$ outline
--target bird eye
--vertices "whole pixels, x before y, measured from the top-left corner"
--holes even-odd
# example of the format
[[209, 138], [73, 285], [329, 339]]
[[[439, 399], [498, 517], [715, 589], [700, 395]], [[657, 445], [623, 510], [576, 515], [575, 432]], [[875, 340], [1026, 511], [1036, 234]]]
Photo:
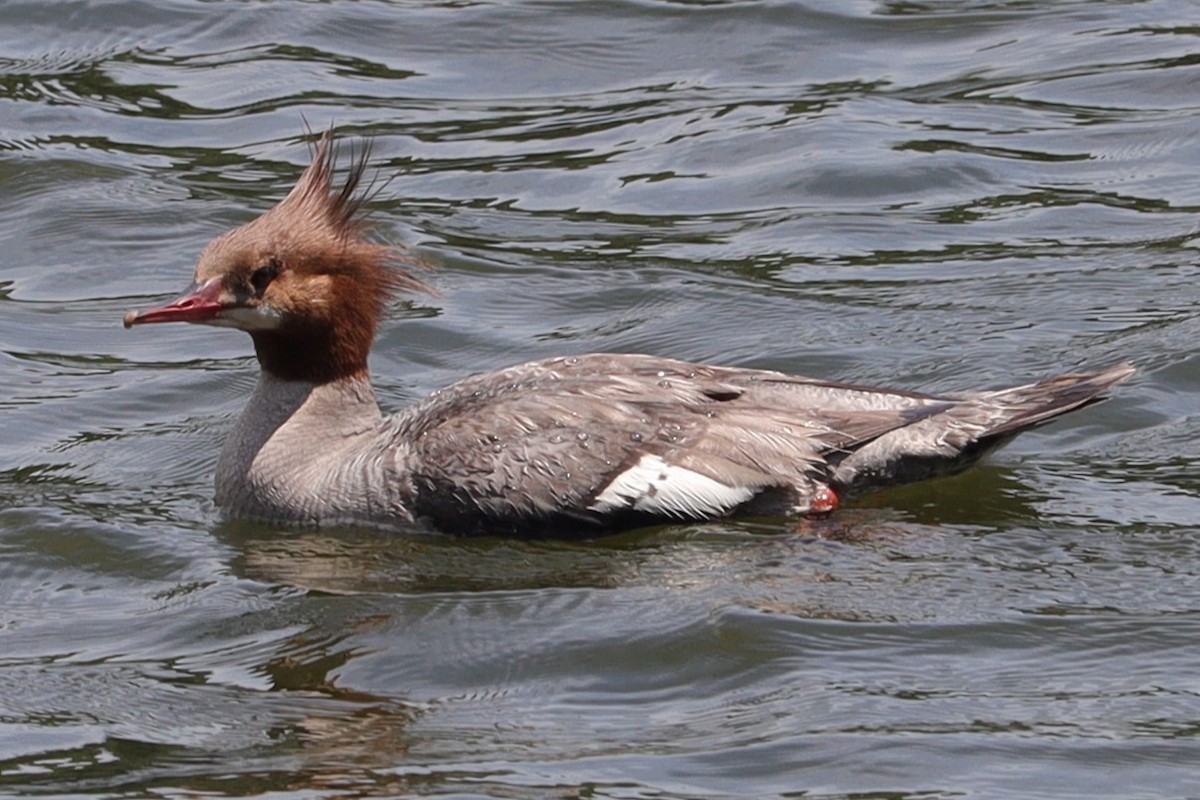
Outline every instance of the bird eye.
[[250, 281], [254, 289], [260, 294], [265, 291], [267, 287], [278, 275], [282, 266], [277, 260], [273, 259], [258, 268], [251, 274]]

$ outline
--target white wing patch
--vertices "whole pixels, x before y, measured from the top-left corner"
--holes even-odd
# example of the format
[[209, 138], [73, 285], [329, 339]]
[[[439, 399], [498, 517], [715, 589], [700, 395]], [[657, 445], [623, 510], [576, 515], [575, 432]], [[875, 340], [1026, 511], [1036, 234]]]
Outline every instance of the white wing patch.
[[633, 466], [617, 475], [594, 500], [589, 509], [602, 513], [626, 509], [669, 516], [701, 518], [724, 514], [753, 497], [757, 491], [754, 487], [730, 486], [687, 468], [669, 464], [655, 454], [645, 454]]

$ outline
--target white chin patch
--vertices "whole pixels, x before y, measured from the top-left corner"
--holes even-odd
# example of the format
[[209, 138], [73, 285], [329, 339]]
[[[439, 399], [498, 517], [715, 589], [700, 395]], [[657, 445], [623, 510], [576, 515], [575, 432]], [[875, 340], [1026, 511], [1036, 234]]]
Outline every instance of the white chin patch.
[[230, 327], [250, 332], [255, 331], [275, 330], [282, 326], [282, 316], [277, 310], [260, 306], [258, 307], [233, 307], [222, 310], [218, 316], [204, 323], [219, 327]]
[[730, 486], [691, 470], [667, 463], [658, 455], [646, 454], [633, 466], [617, 475], [596, 498], [589, 509], [602, 513], [624, 510], [632, 510], [654, 514], [684, 518], [702, 518], [725, 514], [752, 498], [757, 493], [755, 488]]

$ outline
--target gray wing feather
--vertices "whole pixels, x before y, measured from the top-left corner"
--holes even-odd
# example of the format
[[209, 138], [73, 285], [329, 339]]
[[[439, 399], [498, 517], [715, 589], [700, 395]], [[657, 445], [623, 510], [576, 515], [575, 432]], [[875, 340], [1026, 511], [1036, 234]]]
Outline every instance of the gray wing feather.
[[[827, 483], [827, 459], [946, 408], [946, 402], [918, 395], [845, 388], [771, 372], [708, 367], [644, 356], [598, 355], [538, 362], [468, 379], [440, 392], [410, 413], [404, 438], [414, 443], [414, 483], [424, 511], [447, 525], [478, 517], [519, 522], [566, 515], [586, 519], [595, 518], [594, 501], [613, 480], [648, 454], [724, 486], [752, 491], [785, 490], [792, 506], [803, 506], [815, 483]], [[704, 516], [705, 505], [692, 497], [678, 516]], [[715, 498], [710, 512], [726, 511]]]
[[525, 527], [540, 520], [578, 519], [602, 525], [610, 512], [647, 510], [665, 517], [709, 517], [743, 508], [788, 513], [805, 512], [814, 493], [826, 485], [851, 494], [887, 484], [956, 471], [1022, 429], [1089, 402], [1133, 371], [1127, 364], [1096, 373], [1067, 375], [1004, 391], [939, 396], [832, 383], [774, 372], [704, 366], [646, 356], [598, 354], [531, 363], [468, 379], [441, 391], [397, 419], [399, 440], [409, 443], [417, 511], [443, 526], [474, 525]]

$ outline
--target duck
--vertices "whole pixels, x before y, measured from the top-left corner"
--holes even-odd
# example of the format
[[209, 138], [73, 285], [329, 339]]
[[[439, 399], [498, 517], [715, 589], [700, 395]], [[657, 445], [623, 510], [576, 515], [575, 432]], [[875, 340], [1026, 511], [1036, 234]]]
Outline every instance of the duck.
[[282, 200], [258, 217], [215, 238], [200, 252], [191, 286], [172, 302], [126, 313], [124, 327], [175, 322], [234, 328], [250, 334], [260, 370], [256, 386], [220, 451], [215, 474], [215, 504], [228, 516], [291, 525], [365, 525], [487, 535], [590, 536], [634, 527], [735, 517], [806, 518], [830, 514], [850, 498], [887, 487], [957, 473], [1028, 428], [1093, 403], [1135, 371], [1128, 361], [1094, 371], [1062, 374], [1012, 388], [958, 393], [930, 393], [843, 383], [759, 369], [691, 363], [655, 355], [606, 353], [563, 355], [468, 377], [390, 416], [382, 414], [367, 367], [377, 328], [389, 305], [399, 294], [432, 291], [405, 250], [379, 241], [364, 216], [371, 195], [368, 142], [339, 170], [339, 141], [327, 130], [312, 147], [311, 163]]

